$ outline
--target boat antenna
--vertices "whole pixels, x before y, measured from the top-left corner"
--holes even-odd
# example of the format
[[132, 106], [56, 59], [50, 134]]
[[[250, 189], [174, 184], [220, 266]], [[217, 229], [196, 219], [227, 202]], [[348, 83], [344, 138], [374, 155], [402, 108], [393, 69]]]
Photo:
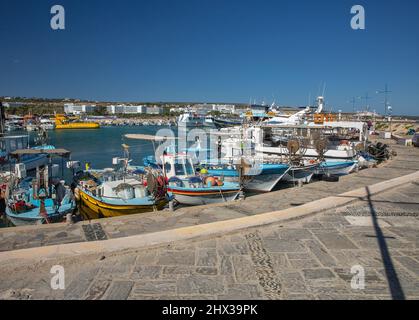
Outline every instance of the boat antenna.
[[353, 98], [347, 102], [352, 103], [353, 114], [354, 112], [355, 114], [355, 108], [356, 98], [355, 97], [351, 97]]
[[361, 99], [365, 99], [366, 110], [368, 113], [369, 107], [368, 102], [371, 98], [372, 99], [369, 95], [368, 91], [365, 95], [366, 96], [358, 97]]
[[326, 82], [324, 82], [322, 94], [322, 97], [324, 97], [326, 88]]

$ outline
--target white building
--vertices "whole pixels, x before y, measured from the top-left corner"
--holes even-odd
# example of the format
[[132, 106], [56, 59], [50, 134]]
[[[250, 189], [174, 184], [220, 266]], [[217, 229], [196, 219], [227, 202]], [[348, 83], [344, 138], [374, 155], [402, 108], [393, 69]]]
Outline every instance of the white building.
[[64, 113], [69, 114], [77, 114], [90, 113], [95, 111], [96, 107], [96, 105], [76, 105], [72, 103], [68, 103], [70, 104], [64, 104]]
[[110, 105], [112, 106], [107, 106], [107, 112], [110, 114], [142, 114], [146, 113], [147, 109], [146, 106], [142, 105], [135, 106], [125, 105]]
[[147, 107], [147, 114], [163, 114], [163, 108], [158, 106], [155, 106], [151, 107]]

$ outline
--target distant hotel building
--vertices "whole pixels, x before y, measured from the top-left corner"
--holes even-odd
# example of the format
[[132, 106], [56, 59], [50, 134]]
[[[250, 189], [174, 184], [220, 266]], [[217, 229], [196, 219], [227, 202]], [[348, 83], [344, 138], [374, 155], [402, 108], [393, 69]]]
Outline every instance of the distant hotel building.
[[108, 113], [111, 114], [162, 114], [163, 112], [163, 108], [158, 106], [148, 107], [144, 105], [133, 106], [127, 105], [112, 105], [106, 107]]
[[14, 107], [21, 107], [25, 105], [27, 105], [30, 103], [20, 102], [4, 102], [3, 105], [5, 108]]
[[152, 107], [147, 107], [147, 114], [162, 114], [163, 112], [163, 108], [158, 106], [154, 106]]
[[81, 114], [94, 112], [96, 108], [96, 105], [77, 105], [70, 103], [68, 104], [64, 104], [64, 113], [69, 114]]
[[106, 107], [108, 113], [111, 114], [139, 114], [146, 113], [146, 106], [141, 105], [137, 106], [119, 105], [111, 105]]

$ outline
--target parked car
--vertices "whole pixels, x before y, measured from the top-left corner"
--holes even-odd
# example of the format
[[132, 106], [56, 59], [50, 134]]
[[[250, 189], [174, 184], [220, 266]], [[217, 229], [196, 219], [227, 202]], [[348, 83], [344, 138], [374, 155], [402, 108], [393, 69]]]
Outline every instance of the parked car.
[[412, 139], [412, 142], [415, 147], [419, 147], [419, 133], [415, 133]]

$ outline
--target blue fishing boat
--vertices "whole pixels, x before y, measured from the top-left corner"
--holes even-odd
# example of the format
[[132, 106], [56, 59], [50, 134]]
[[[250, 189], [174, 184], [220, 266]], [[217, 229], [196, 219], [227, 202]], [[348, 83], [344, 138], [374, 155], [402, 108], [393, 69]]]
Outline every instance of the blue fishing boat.
[[34, 182], [34, 186], [27, 189], [21, 188], [17, 190], [14, 190], [12, 198], [8, 200], [8, 205], [6, 209], [6, 214], [9, 220], [16, 226], [40, 224], [47, 223], [60, 222], [64, 220], [67, 213], [72, 213], [76, 206], [74, 199], [70, 190], [64, 186], [60, 181], [46, 189], [42, 188], [38, 189]]
[[356, 167], [358, 165], [358, 161], [354, 160], [352, 161], [325, 161], [320, 163], [316, 169], [315, 172], [316, 175], [331, 175], [340, 176], [347, 175], [353, 171]]
[[[290, 168], [290, 165], [281, 163], [277, 164], [269, 163], [267, 164], [263, 163], [250, 166], [251, 167], [243, 169], [243, 184], [245, 189], [254, 191], [265, 192], [271, 192], [278, 183], [288, 171]], [[227, 165], [223, 166], [208, 166], [208, 173], [214, 176], [220, 177], [224, 177], [227, 179], [231, 179], [234, 181], [238, 181], [239, 177], [239, 172], [235, 165]]]

